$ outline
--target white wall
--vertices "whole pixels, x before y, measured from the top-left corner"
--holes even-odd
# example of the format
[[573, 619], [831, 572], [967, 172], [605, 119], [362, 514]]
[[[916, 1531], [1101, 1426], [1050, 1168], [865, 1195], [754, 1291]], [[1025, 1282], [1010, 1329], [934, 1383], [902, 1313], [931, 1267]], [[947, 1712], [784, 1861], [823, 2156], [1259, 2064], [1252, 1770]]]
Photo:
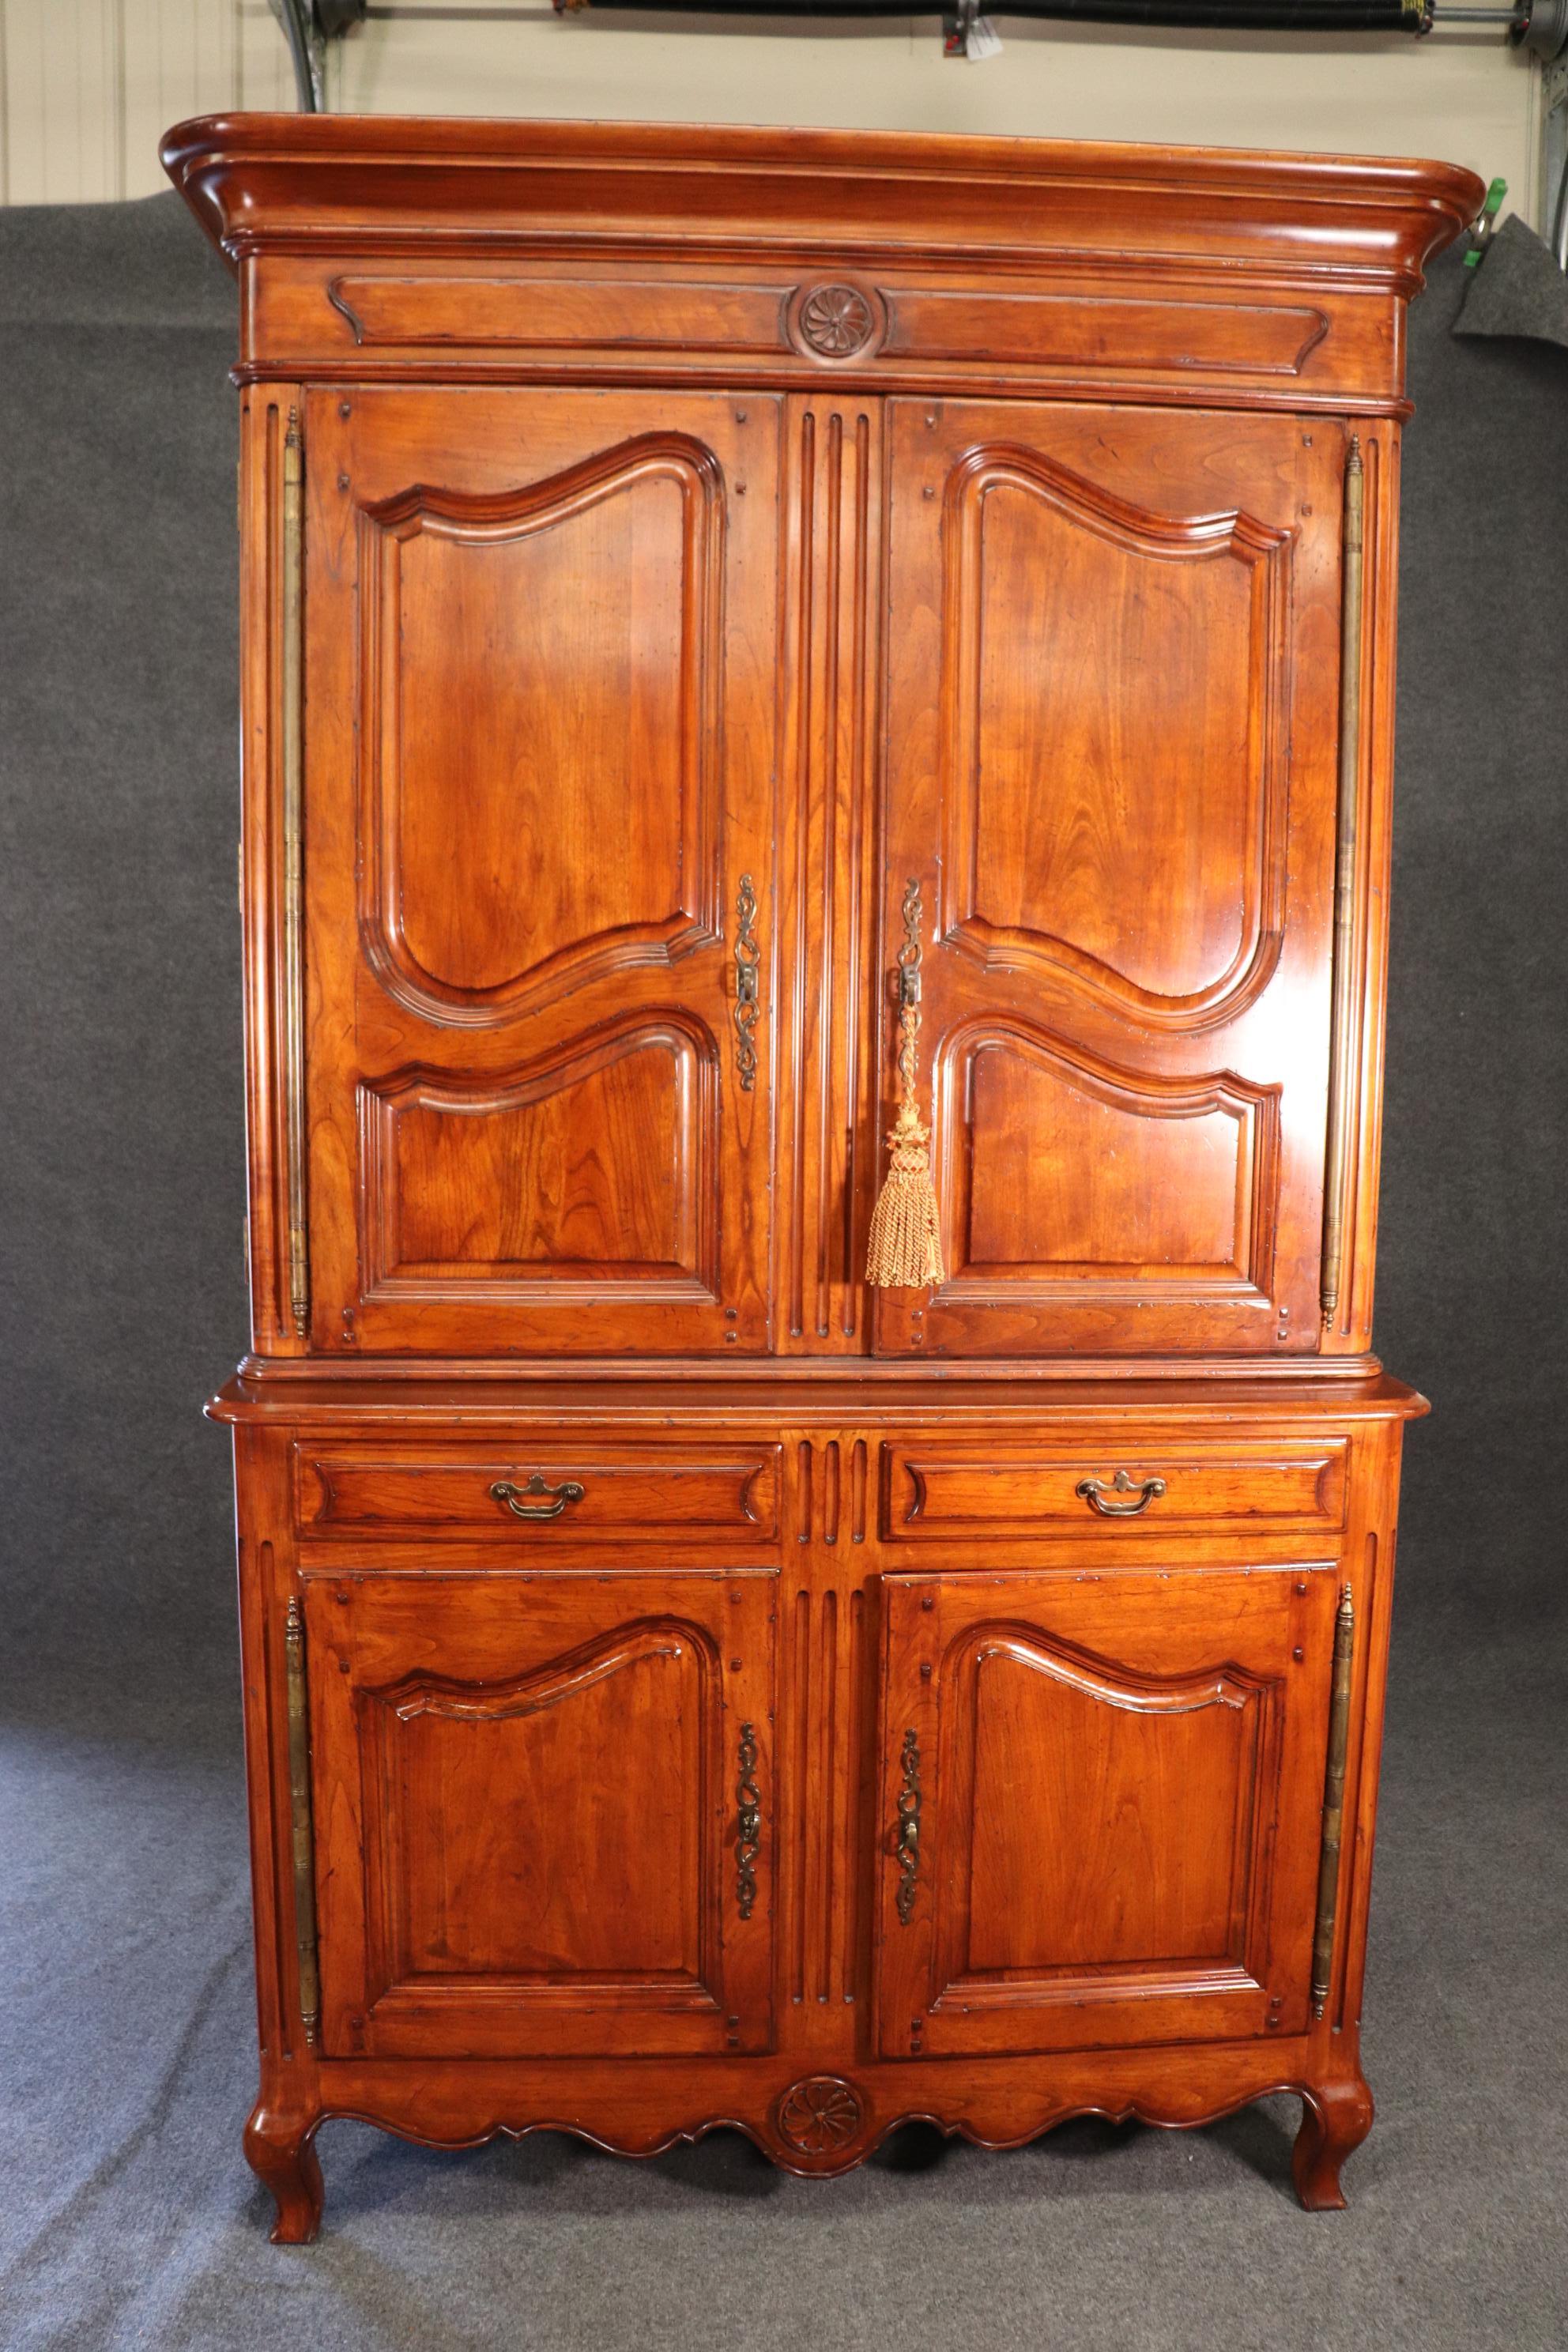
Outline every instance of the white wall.
[[[418, 15], [366, 23], [330, 53], [333, 110], [769, 122], [980, 131], [1431, 155], [1509, 180], [1511, 205], [1537, 221], [1539, 71], [1492, 32], [1439, 31], [1422, 41], [1140, 32], [1001, 20], [1004, 55], [979, 66], [943, 60], [935, 17], [814, 26], [599, 13], [558, 19], [543, 0], [422, 0]], [[149, 193], [162, 184], [154, 152], [159, 132], [185, 114], [238, 107], [292, 107], [292, 83], [283, 38], [265, 0], [0, 0], [0, 202], [94, 200]]]
[[0, 202], [32, 203], [105, 200], [149, 194], [164, 183], [155, 154], [160, 133], [182, 115], [238, 106], [293, 108], [293, 83], [284, 40], [265, 0], [0, 0]]

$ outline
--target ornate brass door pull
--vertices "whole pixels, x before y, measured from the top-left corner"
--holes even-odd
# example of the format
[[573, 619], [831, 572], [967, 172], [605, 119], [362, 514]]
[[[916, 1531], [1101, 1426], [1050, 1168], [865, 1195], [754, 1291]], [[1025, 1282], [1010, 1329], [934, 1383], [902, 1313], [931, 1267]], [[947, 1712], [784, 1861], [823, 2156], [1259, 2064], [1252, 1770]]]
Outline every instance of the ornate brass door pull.
[[742, 876], [737, 898], [737, 931], [734, 950], [736, 997], [733, 1019], [736, 1031], [735, 1064], [741, 1091], [753, 1090], [758, 1060], [752, 1034], [760, 1017], [760, 948], [752, 928], [758, 907], [752, 876]]
[[[521, 1487], [505, 1480], [490, 1485], [489, 1495], [518, 1518], [530, 1521], [543, 1521], [559, 1517], [569, 1505], [581, 1501], [585, 1491], [581, 1482], [567, 1479], [552, 1489], [537, 1471]], [[523, 1497], [549, 1497], [543, 1502], [527, 1502]]]
[[[1138, 1485], [1125, 1469], [1117, 1472], [1109, 1486], [1093, 1477], [1079, 1481], [1074, 1491], [1100, 1516], [1128, 1517], [1140, 1515], [1166, 1492], [1166, 1482], [1158, 1476], [1150, 1478]], [[1112, 1494], [1136, 1496], [1133, 1500], [1118, 1502], [1108, 1499]]]
[[920, 1774], [920, 1756], [917, 1734], [911, 1727], [904, 1735], [900, 1758], [902, 1782], [898, 1798], [898, 1822], [895, 1851], [900, 1877], [895, 1899], [900, 1925], [909, 1925], [915, 1898], [919, 1867], [920, 1821], [922, 1800]]
[[746, 1722], [741, 1726], [738, 1759], [739, 1776], [737, 1783], [738, 1823], [736, 1843], [738, 1909], [742, 1921], [751, 1918], [756, 1895], [755, 1862], [760, 1850], [761, 1828], [760, 1790], [754, 1776], [758, 1753], [753, 1723]]

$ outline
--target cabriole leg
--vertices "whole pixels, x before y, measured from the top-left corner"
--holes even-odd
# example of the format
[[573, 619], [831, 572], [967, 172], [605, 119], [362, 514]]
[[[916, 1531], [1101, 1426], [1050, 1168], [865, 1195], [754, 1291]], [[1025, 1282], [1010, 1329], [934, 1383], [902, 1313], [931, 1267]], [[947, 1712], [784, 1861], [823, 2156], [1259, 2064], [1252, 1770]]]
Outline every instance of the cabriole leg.
[[1302, 2206], [1310, 2211], [1343, 2210], [1346, 2202], [1339, 2179], [1342, 2164], [1366, 2137], [1373, 2120], [1373, 2104], [1369, 2086], [1359, 2077], [1350, 2082], [1322, 2086], [1303, 2092], [1303, 2118], [1293, 2149], [1292, 2168], [1296, 2189]]
[[320, 2226], [323, 2200], [323, 2180], [312, 2141], [321, 2118], [313, 2116], [288, 2116], [258, 2104], [246, 2125], [242, 2146], [248, 2164], [271, 2192], [277, 2205], [277, 2220], [269, 2236], [277, 2244], [308, 2244], [315, 2239]]

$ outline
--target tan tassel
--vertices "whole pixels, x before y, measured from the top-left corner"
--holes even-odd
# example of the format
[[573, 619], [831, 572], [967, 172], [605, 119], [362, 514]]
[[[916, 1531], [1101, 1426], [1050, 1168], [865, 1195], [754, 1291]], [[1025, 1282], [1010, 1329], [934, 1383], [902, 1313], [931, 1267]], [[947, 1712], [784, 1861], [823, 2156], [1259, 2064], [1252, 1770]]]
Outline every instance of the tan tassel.
[[916, 1105], [908, 1100], [900, 1105], [897, 1121], [889, 1137], [889, 1168], [875, 1205], [869, 1232], [867, 1278], [875, 1286], [924, 1286], [942, 1283], [944, 1274], [940, 1238], [938, 1205], [929, 1163], [929, 1130], [921, 1124]]
[[921, 1119], [917, 1100], [921, 947], [920, 942], [921, 900], [918, 881], [910, 880], [902, 901], [906, 940], [900, 952], [900, 1001], [899, 1098], [895, 1124], [889, 1136], [889, 1166], [873, 1211], [868, 1245], [867, 1279], [877, 1287], [924, 1287], [944, 1280], [938, 1204], [930, 1163], [930, 1131]]

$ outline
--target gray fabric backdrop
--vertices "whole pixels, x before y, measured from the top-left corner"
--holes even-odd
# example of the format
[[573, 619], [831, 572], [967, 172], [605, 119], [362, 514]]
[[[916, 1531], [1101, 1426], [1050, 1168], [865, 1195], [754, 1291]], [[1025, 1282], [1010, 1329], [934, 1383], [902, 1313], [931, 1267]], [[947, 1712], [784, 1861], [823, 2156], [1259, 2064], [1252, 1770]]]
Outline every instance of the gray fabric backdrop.
[[1412, 319], [1416, 419], [1407, 441], [1393, 1002], [1378, 1347], [1438, 1408], [1411, 1436], [1366, 2042], [1381, 2122], [1350, 2169], [1351, 2212], [1310, 2221], [1289, 2200], [1285, 2102], [1183, 2138], [1081, 2124], [999, 2159], [911, 2132], [845, 2183], [791, 2182], [729, 2134], [637, 2168], [552, 2137], [442, 2157], [342, 2125], [323, 2133], [329, 2234], [310, 2252], [275, 2252], [237, 2138], [255, 2085], [226, 1445], [198, 1408], [241, 1349], [242, 1154], [237, 934], [233, 302], [231, 283], [173, 196], [102, 210], [0, 212], [0, 873], [5, 942], [0, 1245], [4, 1253], [5, 1601], [0, 1645], [0, 2340], [12, 2347], [535, 2346], [816, 2345], [1331, 2347], [1560, 2347], [1568, 2334], [1563, 2279], [1563, 1387], [1565, 1233], [1563, 576], [1568, 541], [1568, 352], [1448, 336], [1463, 276], [1450, 257]]

